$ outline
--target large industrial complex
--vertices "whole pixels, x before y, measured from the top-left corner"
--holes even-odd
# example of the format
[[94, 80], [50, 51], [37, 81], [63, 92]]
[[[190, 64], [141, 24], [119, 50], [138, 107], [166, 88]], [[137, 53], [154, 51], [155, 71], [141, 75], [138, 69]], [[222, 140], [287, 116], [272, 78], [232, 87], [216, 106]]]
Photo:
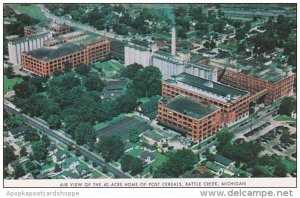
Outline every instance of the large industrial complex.
[[221, 4], [124, 4], [120, 3], [94, 4], [4, 4], [4, 111], [3, 115], [4, 123], [4, 182], [9, 179], [37, 179], [162, 178], [261, 178], [288, 177], [293, 180], [297, 175], [296, 159], [297, 125], [297, 95], [296, 91], [297, 53], [297, 22], [296, 17], [297, 5], [292, 3], [286, 4]]

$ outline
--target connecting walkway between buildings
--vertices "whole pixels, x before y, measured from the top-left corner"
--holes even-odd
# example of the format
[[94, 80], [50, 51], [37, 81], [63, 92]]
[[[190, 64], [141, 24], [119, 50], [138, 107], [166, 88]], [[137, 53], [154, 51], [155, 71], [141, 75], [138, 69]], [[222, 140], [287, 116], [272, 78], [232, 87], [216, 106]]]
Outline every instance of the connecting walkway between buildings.
[[268, 93], [270, 91], [268, 89], [264, 89], [261, 91], [256, 93], [250, 97], [250, 102], [256, 101], [257, 100]]

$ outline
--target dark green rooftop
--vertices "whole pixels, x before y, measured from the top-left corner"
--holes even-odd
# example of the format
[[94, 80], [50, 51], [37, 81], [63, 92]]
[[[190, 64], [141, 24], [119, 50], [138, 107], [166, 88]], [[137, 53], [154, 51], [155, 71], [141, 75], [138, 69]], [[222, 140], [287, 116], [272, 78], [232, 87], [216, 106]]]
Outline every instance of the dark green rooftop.
[[71, 43], [64, 43], [66, 44], [62, 44], [51, 47], [46, 47], [37, 49], [27, 52], [27, 55], [29, 55], [37, 59], [45, 61], [50, 61], [54, 59], [78, 52], [84, 50], [84, 47], [79, 46]]
[[173, 80], [166, 81], [172, 83], [181, 82], [183, 83], [199, 89], [204, 90], [223, 97], [228, 97], [226, 96], [230, 95], [230, 100], [233, 99], [235, 99], [235, 97], [240, 97], [246, 94], [247, 92], [228, 86], [223, 84], [211, 81], [186, 73], [183, 73], [179, 75], [172, 81]]
[[213, 106], [209, 104], [205, 104], [190, 98], [183, 96], [178, 96], [174, 98], [163, 98], [162, 101], [165, 102], [167, 108], [191, 117], [198, 119], [200, 119], [212, 113], [217, 110], [217, 107]]

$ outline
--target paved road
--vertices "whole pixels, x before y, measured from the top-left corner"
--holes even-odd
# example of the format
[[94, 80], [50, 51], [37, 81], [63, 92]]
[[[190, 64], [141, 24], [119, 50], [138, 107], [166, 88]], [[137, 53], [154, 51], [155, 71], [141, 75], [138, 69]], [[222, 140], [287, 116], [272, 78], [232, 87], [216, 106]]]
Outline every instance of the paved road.
[[91, 32], [107, 37], [112, 38], [121, 41], [129, 40], [126, 37], [119, 35], [114, 34], [106, 31], [105, 30], [103, 31], [95, 29], [95, 28], [88, 25], [87, 25], [76, 23], [74, 21], [61, 18], [58, 17], [52, 14], [44, 5], [40, 4], [38, 4], [38, 6], [48, 19], [50, 19], [56, 23], [60, 24], [64, 24], [81, 29], [87, 31]]
[[22, 114], [11, 107], [7, 106], [9, 105], [4, 104], [4, 109], [11, 113], [16, 114], [17, 114], [23, 117], [26, 122], [32, 126], [39, 129], [48, 135], [66, 145], [73, 144], [80, 151], [82, 155], [101, 166], [105, 167], [107, 170], [115, 175], [120, 178], [131, 178], [131, 176], [125, 173], [111, 165], [107, 163], [105, 163], [104, 159], [93, 153], [83, 147], [78, 145], [72, 140], [66, 137], [61, 133], [58, 133], [50, 129], [42, 123], [24, 114]]

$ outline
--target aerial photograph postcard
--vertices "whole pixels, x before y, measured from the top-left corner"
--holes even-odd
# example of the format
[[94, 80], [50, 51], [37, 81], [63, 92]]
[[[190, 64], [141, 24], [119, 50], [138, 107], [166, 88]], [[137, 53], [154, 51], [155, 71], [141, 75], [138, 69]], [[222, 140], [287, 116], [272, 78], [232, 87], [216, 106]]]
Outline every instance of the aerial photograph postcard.
[[225, 187], [229, 186], [246, 187], [296, 187], [297, 167], [297, 103], [296, 87], [297, 43], [297, 4], [289, 3], [154, 3], [42, 3], [3, 3], [3, 119], [3, 179], [4, 187], [40, 186], [71, 187], [69, 181], [78, 181], [79, 187], [102, 187], [112, 182], [110, 187]]

